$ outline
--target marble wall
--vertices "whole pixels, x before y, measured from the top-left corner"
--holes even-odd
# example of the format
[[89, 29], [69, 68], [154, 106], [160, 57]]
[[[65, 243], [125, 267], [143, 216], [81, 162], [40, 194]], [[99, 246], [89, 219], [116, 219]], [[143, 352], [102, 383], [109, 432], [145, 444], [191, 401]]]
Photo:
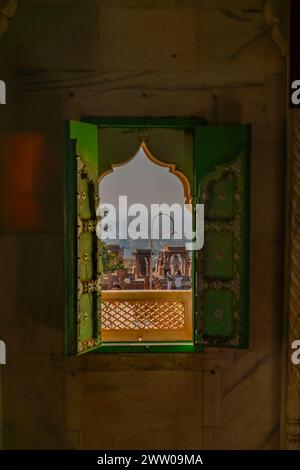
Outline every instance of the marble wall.
[[[279, 447], [280, 397], [280, 353], [282, 333], [282, 303], [283, 213], [285, 185], [285, 97], [286, 63], [264, 17], [264, 0], [20, 0], [18, 9], [0, 43], [0, 78], [7, 82], [7, 104], [0, 106], [0, 149], [1, 159], [0, 182], [0, 249], [1, 255], [0, 338], [6, 340], [8, 352], [7, 365], [2, 367], [3, 446], [8, 449], [59, 448], [99, 448], [274, 449]], [[252, 123], [251, 259], [250, 348], [245, 351], [212, 351], [201, 354], [131, 354], [93, 355], [77, 358], [64, 358], [63, 225], [63, 119], [78, 119], [85, 115], [106, 116], [196, 116], [207, 119], [208, 124]]]

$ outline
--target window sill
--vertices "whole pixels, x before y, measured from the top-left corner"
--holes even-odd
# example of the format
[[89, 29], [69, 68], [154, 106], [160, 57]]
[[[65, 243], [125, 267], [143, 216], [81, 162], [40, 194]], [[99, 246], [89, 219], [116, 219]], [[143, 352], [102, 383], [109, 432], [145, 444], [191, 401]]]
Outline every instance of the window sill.
[[148, 354], [144, 354], [132, 352], [117, 352], [109, 354], [101, 354], [93, 353], [81, 356], [71, 357], [56, 356], [54, 360], [58, 368], [63, 367], [67, 371], [76, 373], [93, 372], [119, 372], [144, 371], [159, 371], [163, 370], [176, 371], [226, 370], [230, 369], [233, 365], [236, 358], [237, 351], [223, 349], [211, 348], [210, 350], [195, 352], [155, 352]]

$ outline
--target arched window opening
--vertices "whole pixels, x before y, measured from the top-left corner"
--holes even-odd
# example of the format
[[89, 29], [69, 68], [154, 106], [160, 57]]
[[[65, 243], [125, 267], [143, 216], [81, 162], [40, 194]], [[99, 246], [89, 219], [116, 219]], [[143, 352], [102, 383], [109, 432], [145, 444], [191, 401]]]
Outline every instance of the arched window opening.
[[[192, 214], [185, 202], [191, 202], [189, 183], [186, 177], [179, 172], [175, 171], [173, 165], [160, 162], [157, 158], [153, 156], [144, 142], [135, 156], [124, 163], [113, 167], [111, 172], [100, 178], [99, 189], [101, 207], [99, 211], [101, 220], [98, 236], [103, 240], [104, 260], [102, 287], [105, 291], [116, 288], [124, 290], [167, 289], [167, 277], [173, 276], [171, 288], [191, 289], [191, 273], [189, 267], [191, 263], [191, 253], [186, 250], [185, 245], [186, 241], [190, 239], [192, 227]], [[182, 276], [181, 283], [177, 281], [175, 286], [175, 276]]]
[[102, 332], [104, 341], [161, 341], [192, 340], [192, 253], [186, 249], [186, 243], [191, 240], [192, 222], [192, 212], [187, 204], [191, 203], [190, 185], [186, 176], [179, 172], [174, 164], [160, 161], [143, 142], [137, 153], [124, 163], [114, 165], [109, 173], [100, 176], [99, 181], [100, 206], [98, 212], [100, 219], [96, 233], [101, 240], [103, 265], [101, 314], [102, 318]]

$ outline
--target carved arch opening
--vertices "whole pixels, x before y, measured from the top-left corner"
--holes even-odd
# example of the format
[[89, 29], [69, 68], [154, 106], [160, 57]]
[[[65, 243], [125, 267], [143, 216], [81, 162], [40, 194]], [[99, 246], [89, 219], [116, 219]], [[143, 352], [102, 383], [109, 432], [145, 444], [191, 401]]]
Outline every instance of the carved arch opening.
[[109, 164], [109, 168], [104, 171], [100, 172], [98, 179], [98, 184], [100, 184], [104, 177], [113, 172], [115, 168], [126, 165], [127, 164], [136, 157], [137, 153], [141, 150], [143, 151], [147, 158], [155, 164], [163, 168], [167, 168], [171, 174], [177, 177], [180, 181], [183, 187], [184, 197], [184, 202], [188, 205], [192, 204], [193, 197], [192, 194], [192, 185], [187, 175], [180, 169], [178, 169], [178, 165], [175, 163], [166, 161], [161, 159], [151, 151], [148, 144], [144, 141], [140, 141], [138, 148], [133, 152], [126, 158], [123, 157], [122, 160]]

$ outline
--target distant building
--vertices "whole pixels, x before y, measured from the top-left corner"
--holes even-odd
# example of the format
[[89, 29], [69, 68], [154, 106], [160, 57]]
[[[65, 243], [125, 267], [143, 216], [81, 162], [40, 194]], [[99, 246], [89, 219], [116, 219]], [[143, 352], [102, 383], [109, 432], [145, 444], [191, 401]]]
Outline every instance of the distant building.
[[164, 276], [166, 271], [170, 268], [172, 274], [176, 274], [179, 269], [184, 276], [191, 277], [191, 269], [192, 265], [191, 260], [191, 252], [186, 250], [185, 246], [165, 246], [160, 252], [157, 260], [156, 269], [156, 273], [160, 276]]

